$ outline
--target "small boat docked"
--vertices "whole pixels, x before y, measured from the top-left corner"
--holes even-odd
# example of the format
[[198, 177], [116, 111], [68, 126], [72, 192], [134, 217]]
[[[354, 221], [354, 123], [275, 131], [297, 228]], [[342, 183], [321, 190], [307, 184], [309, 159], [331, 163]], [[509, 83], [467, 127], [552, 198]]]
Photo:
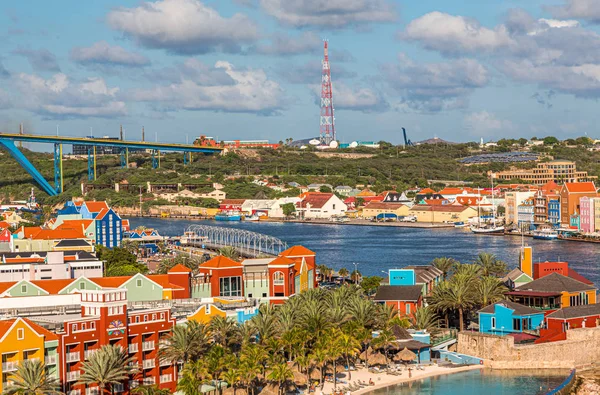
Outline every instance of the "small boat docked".
[[253, 216], [248, 216], [244, 217], [244, 220], [247, 221], [254, 222], [258, 222], [260, 219], [261, 218], [257, 215], [251, 215]]
[[543, 230], [534, 231], [533, 233], [533, 237], [534, 239], [545, 240], [554, 240], [558, 239], [558, 232], [554, 230], [550, 229], [541, 229]]
[[459, 222], [454, 222], [455, 229], [456, 228], [463, 228], [467, 226], [468, 225], [461, 221], [457, 221]]
[[487, 225], [478, 226], [480, 225], [471, 225], [470, 229], [473, 233], [478, 234], [500, 235], [504, 235], [504, 231], [506, 227], [493, 224], [485, 226]]
[[241, 221], [241, 216], [239, 213], [233, 212], [220, 212], [215, 215], [215, 220], [220, 221]]

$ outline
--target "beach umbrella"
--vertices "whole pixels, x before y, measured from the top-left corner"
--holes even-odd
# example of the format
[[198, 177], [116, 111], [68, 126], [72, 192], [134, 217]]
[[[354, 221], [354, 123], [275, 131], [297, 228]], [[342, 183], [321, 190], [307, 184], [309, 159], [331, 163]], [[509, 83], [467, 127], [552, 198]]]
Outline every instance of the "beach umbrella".
[[297, 371], [295, 371], [293, 372], [294, 376], [293, 379], [294, 383], [298, 386], [305, 386], [307, 383], [306, 375], [303, 374]]
[[401, 361], [414, 361], [417, 356], [415, 353], [409, 350], [406, 347], [396, 355]]
[[380, 353], [372, 353], [374, 354], [369, 354], [369, 356], [368, 361], [369, 365], [384, 365], [388, 362], [387, 361], [384, 355]]
[[369, 346], [366, 352], [362, 352], [360, 355], [360, 359], [363, 361], [365, 361], [367, 357], [366, 358], [367, 354], [369, 357], [373, 354], [373, 350], [371, 346]]

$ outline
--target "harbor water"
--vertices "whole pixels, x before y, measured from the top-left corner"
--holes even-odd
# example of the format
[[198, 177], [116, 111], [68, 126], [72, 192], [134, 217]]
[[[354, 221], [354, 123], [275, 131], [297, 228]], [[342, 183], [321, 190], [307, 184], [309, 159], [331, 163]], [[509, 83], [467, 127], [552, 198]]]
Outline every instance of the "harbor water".
[[467, 229], [453, 228], [432, 229], [428, 228], [403, 228], [397, 227], [267, 222], [228, 222], [141, 218], [130, 218], [132, 229], [139, 226], [157, 229], [162, 236], [181, 236], [189, 225], [202, 223], [208, 225], [233, 227], [261, 233], [279, 238], [290, 246], [300, 244], [316, 252], [318, 264], [324, 264], [337, 270], [343, 267], [352, 270], [356, 261], [359, 271], [364, 275], [383, 275], [388, 269], [429, 263], [433, 258], [447, 256], [465, 263], [472, 262], [481, 251], [495, 254], [512, 268], [518, 265], [519, 250], [522, 242], [533, 247], [534, 261], [567, 261], [572, 268], [595, 283], [600, 285], [600, 244], [556, 240], [552, 241], [537, 240], [512, 236], [475, 235]]

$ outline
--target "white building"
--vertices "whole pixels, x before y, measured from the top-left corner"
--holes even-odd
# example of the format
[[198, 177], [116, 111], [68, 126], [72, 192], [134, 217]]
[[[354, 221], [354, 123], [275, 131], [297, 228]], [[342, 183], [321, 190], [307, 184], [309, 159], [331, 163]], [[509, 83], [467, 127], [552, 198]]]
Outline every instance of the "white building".
[[5, 282], [25, 280], [70, 279], [82, 276], [91, 277], [103, 277], [103, 262], [97, 259], [96, 256], [88, 252], [80, 251], [49, 251], [47, 252], [30, 252], [2, 253], [0, 257], [2, 261], [0, 265], [0, 282]]
[[297, 204], [296, 210], [301, 218], [329, 218], [339, 216], [344, 216], [348, 210], [346, 204], [333, 193], [315, 193], [307, 193], [303, 200]]
[[242, 205], [241, 208], [242, 213], [246, 215], [253, 215], [255, 214], [260, 215], [264, 213], [264, 215], [268, 215], [270, 208], [275, 204], [276, 200], [266, 199], [246, 199]]
[[285, 204], [292, 203], [295, 207], [302, 200], [298, 197], [287, 197], [281, 198], [276, 200], [269, 210], [268, 216], [271, 218], [285, 218], [282, 207]]

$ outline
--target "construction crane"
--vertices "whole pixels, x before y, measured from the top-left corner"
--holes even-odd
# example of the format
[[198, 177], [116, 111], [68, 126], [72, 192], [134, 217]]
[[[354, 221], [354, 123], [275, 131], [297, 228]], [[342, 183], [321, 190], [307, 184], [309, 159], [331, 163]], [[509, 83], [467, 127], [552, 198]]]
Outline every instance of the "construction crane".
[[402, 129], [403, 133], [404, 141], [405, 146], [414, 146], [414, 145], [410, 139], [408, 139], [407, 135], [406, 130], [403, 126]]

